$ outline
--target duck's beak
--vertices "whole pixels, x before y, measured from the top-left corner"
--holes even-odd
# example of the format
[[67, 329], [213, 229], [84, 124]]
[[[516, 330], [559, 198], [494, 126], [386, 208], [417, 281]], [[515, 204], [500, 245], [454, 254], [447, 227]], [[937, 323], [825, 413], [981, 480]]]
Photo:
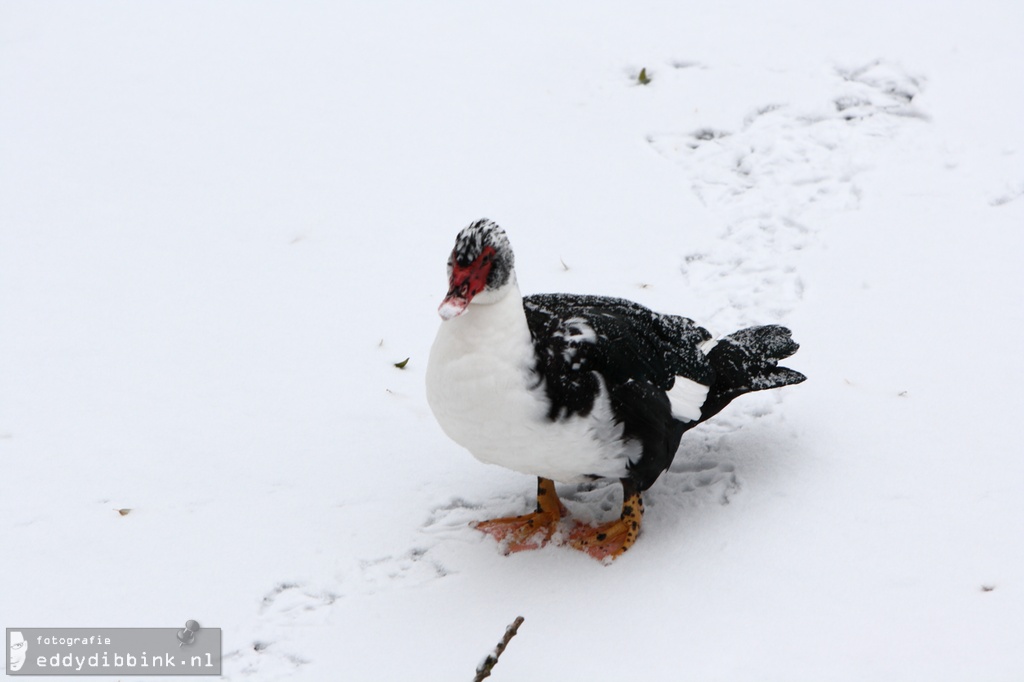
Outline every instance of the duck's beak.
[[472, 270], [468, 268], [456, 268], [451, 273], [449, 291], [439, 307], [438, 312], [442, 319], [446, 321], [463, 314], [467, 309], [470, 301], [475, 293], [471, 288]]
[[468, 299], [455, 293], [449, 293], [442, 302], [438, 308], [438, 312], [441, 318], [446, 321], [454, 318], [464, 313], [468, 307], [469, 301]]

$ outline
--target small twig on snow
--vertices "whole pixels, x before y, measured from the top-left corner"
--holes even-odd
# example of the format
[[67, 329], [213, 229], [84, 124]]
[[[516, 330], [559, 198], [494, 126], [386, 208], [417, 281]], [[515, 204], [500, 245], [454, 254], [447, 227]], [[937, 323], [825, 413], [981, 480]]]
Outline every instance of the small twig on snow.
[[519, 627], [524, 621], [523, 616], [518, 616], [513, 623], [508, 626], [502, 639], [495, 648], [493, 652], [486, 657], [477, 668], [473, 682], [482, 682], [485, 678], [489, 677], [493, 668], [497, 663], [500, 656], [503, 652], [511, 639], [516, 635]]

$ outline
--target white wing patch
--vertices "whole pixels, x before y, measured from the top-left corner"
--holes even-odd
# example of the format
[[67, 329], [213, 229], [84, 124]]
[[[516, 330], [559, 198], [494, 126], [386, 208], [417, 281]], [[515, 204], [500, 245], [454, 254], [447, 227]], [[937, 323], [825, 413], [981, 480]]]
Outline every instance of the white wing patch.
[[674, 385], [667, 393], [670, 403], [673, 417], [686, 422], [698, 420], [701, 416], [701, 408], [705, 401], [710, 387], [680, 376], [676, 376]]
[[705, 356], [716, 346], [718, 342], [718, 338], [713, 338], [706, 341], [698, 348]]

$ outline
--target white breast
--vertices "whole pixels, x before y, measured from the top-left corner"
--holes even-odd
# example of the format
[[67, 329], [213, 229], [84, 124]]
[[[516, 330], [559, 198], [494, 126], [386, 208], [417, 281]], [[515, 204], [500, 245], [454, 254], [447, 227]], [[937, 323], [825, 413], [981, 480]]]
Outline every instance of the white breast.
[[640, 457], [640, 443], [621, 440], [623, 427], [614, 423], [604, 386], [590, 415], [551, 422], [547, 416], [548, 406], [543, 388], [533, 370], [535, 361], [533, 347], [519, 291], [513, 280], [506, 296], [491, 304], [471, 303], [465, 314], [442, 323], [431, 350], [426, 377], [427, 400], [439, 424], [450, 438], [470, 451], [478, 459], [521, 472], [568, 483], [584, 481], [590, 476], [617, 478], [625, 476], [627, 463]]

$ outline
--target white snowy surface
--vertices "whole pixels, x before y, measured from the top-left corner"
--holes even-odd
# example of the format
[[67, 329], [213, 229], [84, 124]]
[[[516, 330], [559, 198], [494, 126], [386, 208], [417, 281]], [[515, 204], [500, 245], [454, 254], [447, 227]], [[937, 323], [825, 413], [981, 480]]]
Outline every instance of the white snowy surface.
[[[178, 627], [189, 619], [223, 630], [225, 680], [467, 680], [517, 614], [526, 617], [491, 678], [761, 680], [1020, 680], [1024, 672], [1024, 457], [1019, 435], [1024, 377], [1024, 4], [990, 0], [969, 3], [788, 1], [495, 3], [0, 2], [0, 626]], [[788, 364], [809, 375], [806, 384], [744, 398], [684, 439], [675, 464], [650, 491], [641, 541], [610, 567], [561, 546], [505, 557], [468, 522], [527, 509], [535, 481], [476, 461], [445, 438], [425, 407], [423, 376], [455, 232], [486, 215], [509, 231], [523, 293], [562, 291], [623, 296], [728, 333], [747, 323], [786, 323], [803, 347]], [[586, 520], [615, 514], [616, 487], [560, 488], [573, 514]]]

